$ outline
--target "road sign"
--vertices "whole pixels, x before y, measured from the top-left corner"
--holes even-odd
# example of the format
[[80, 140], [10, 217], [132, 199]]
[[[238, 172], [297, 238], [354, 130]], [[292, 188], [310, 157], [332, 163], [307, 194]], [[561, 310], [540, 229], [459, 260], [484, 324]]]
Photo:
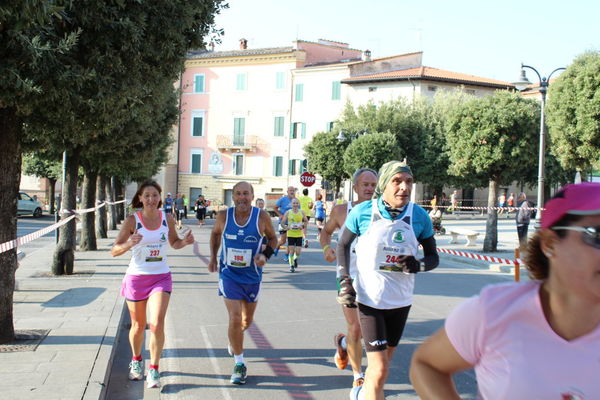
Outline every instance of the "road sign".
[[316, 182], [316, 178], [315, 175], [308, 172], [305, 172], [300, 175], [300, 183], [304, 186], [308, 187], [312, 186]]

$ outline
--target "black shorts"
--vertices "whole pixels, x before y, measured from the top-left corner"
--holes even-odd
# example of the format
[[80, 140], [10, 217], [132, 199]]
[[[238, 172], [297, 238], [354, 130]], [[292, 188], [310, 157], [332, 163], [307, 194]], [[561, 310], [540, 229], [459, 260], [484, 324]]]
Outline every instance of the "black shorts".
[[179, 222], [182, 218], [184, 214], [184, 210], [183, 208], [181, 209], [177, 209], [175, 214], [177, 222], [178, 220]]
[[324, 220], [324, 218], [316, 218], [314, 219], [318, 222], [323, 222]]
[[289, 247], [290, 246], [300, 246], [300, 248], [303, 244], [303, 238], [301, 237], [289, 237], [288, 235], [287, 239]]
[[205, 219], [206, 213], [206, 208], [198, 208], [196, 211], [196, 218], [201, 221]]
[[361, 329], [366, 351], [371, 352], [383, 351], [390, 347], [396, 347], [400, 341], [408, 316], [411, 306], [393, 309], [377, 309], [358, 303], [359, 316]]

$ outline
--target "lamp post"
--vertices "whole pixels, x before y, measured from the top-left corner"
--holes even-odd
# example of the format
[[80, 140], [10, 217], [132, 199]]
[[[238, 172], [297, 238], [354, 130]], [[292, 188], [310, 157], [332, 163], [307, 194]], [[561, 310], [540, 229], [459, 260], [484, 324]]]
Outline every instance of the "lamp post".
[[523, 91], [531, 83], [528, 79], [525, 72], [525, 68], [533, 70], [539, 78], [539, 91], [541, 95], [541, 110], [540, 125], [539, 144], [538, 177], [537, 200], [538, 211], [536, 214], [536, 219], [539, 223], [542, 214], [541, 209], [544, 203], [544, 173], [545, 151], [545, 107], [547, 90], [551, 76], [556, 72], [560, 70], [565, 70], [564, 67], [557, 68], [551, 72], [548, 77], [542, 77], [538, 71], [532, 66], [521, 64], [521, 74], [519, 80], [513, 83], [518, 91]]

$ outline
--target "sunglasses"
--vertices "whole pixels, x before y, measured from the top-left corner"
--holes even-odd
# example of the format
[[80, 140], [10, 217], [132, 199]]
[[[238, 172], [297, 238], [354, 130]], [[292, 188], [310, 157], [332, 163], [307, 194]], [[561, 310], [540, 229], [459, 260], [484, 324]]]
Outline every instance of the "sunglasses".
[[594, 227], [570, 226], [555, 226], [550, 229], [557, 230], [566, 230], [577, 231], [582, 232], [582, 241], [588, 245], [600, 249], [600, 226]]

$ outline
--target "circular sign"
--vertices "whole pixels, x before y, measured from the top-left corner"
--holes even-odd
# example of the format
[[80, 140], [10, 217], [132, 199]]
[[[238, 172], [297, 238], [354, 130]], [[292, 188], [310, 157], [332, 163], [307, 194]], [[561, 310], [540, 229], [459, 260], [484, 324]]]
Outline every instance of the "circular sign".
[[309, 187], [313, 185], [316, 181], [316, 179], [315, 175], [308, 172], [305, 172], [300, 175], [300, 183], [304, 186]]

